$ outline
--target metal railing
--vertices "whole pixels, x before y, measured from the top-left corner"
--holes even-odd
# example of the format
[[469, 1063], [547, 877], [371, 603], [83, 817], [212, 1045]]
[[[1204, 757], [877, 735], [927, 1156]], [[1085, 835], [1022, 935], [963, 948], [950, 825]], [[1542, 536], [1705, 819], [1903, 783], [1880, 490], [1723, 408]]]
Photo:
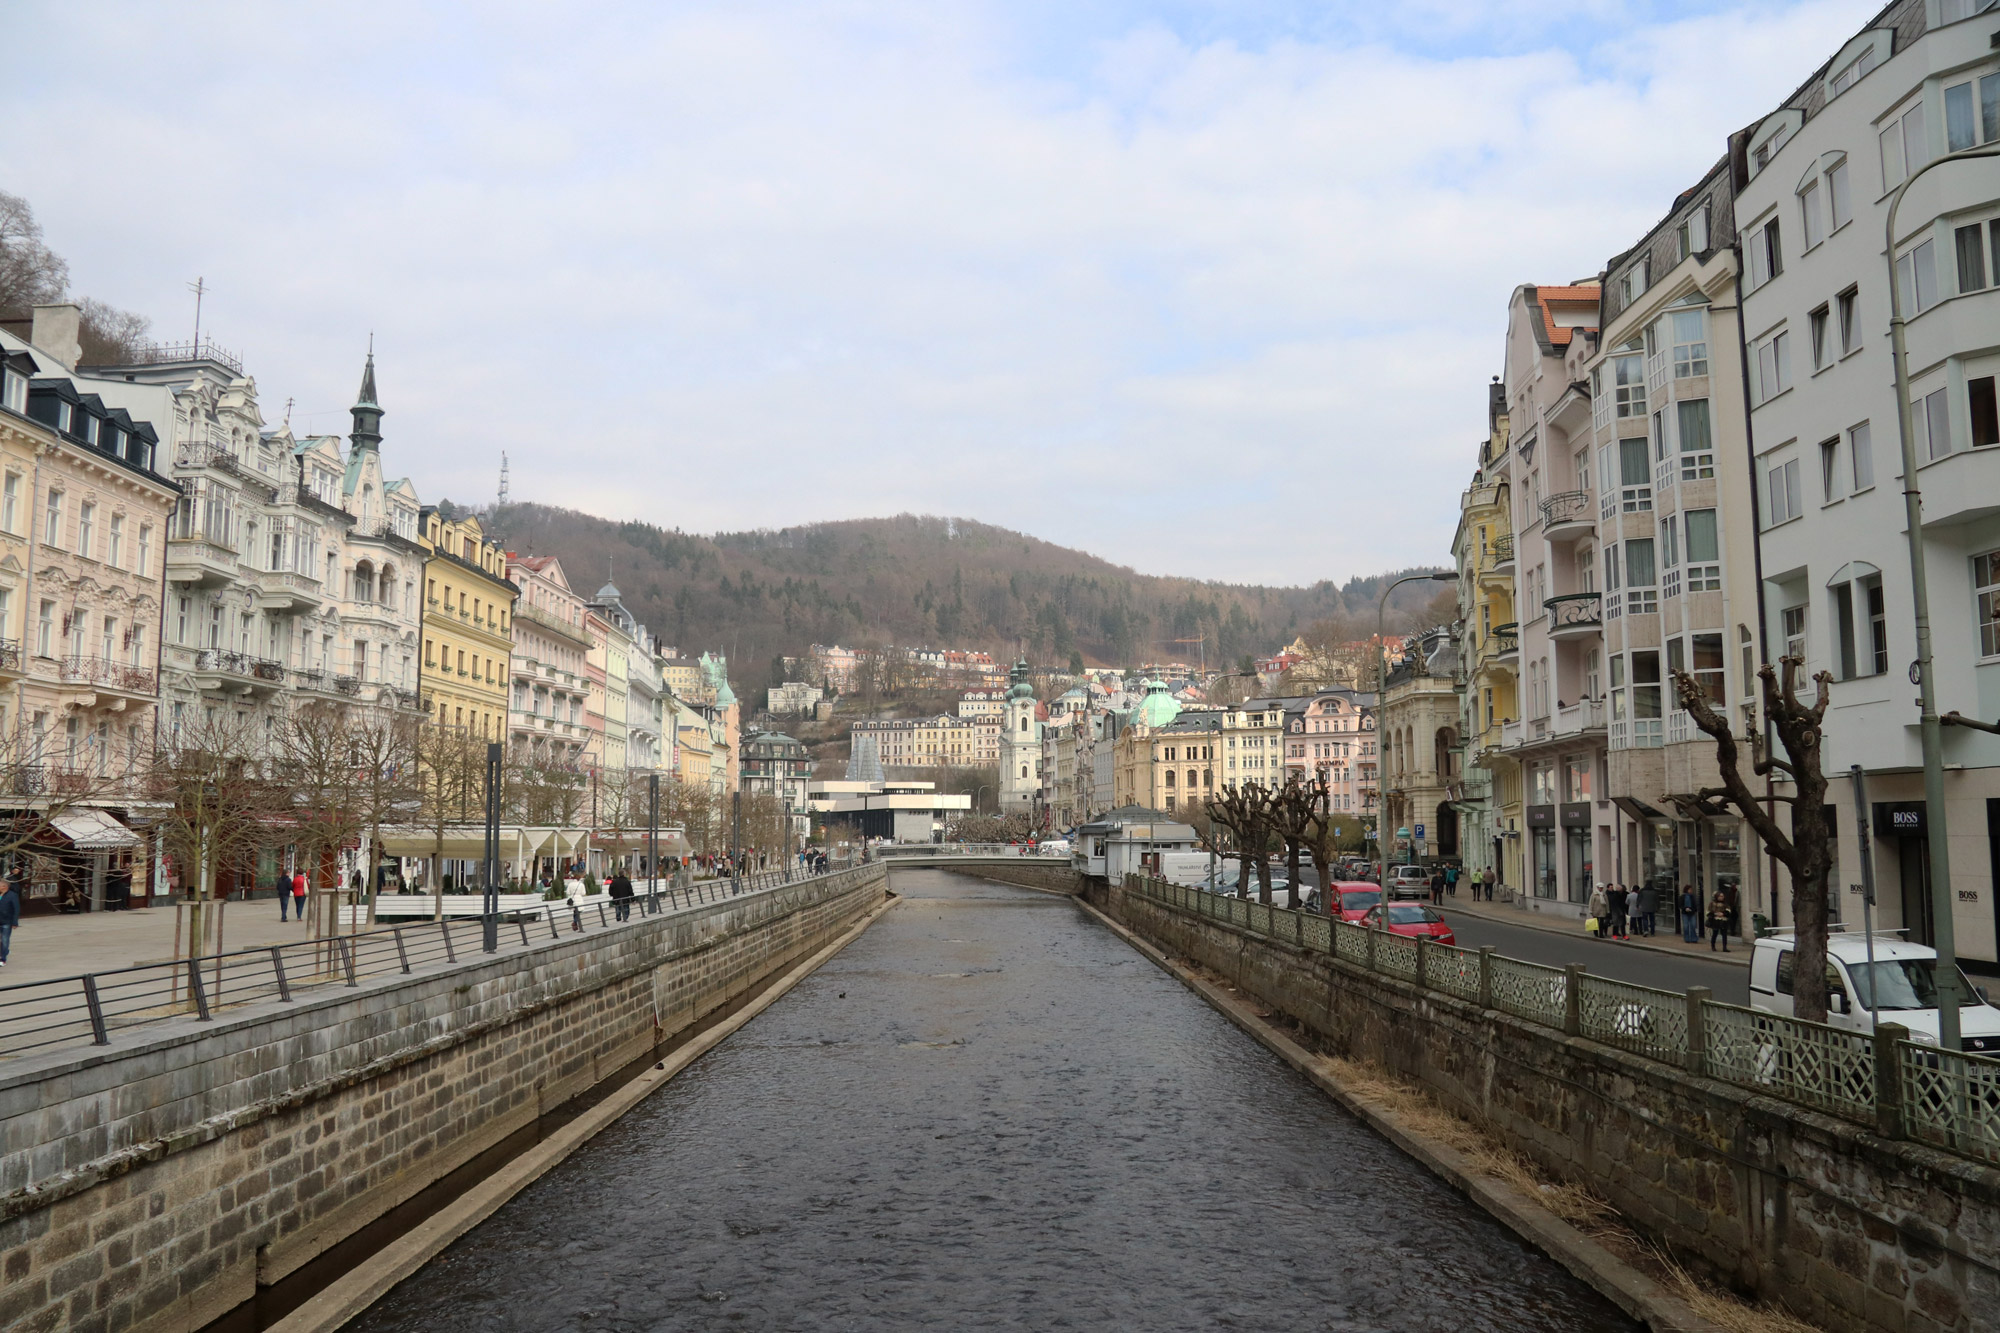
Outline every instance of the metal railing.
[[1589, 491], [1573, 490], [1550, 495], [1540, 502], [1540, 511], [1545, 528], [1576, 522], [1587, 522], [1591, 520]]
[[1493, 568], [1514, 562], [1515, 556], [1515, 537], [1510, 533], [1493, 538], [1489, 547], [1490, 563], [1488, 567]]
[[150, 695], [157, 693], [157, 678], [152, 670], [97, 656], [68, 656], [61, 663], [61, 679], [66, 683], [86, 683], [103, 685], [126, 692]]
[[874, 848], [871, 854], [878, 860], [905, 859], [915, 857], [982, 857], [1033, 856], [1068, 859], [1072, 853], [1067, 849], [1055, 850], [1042, 845], [997, 843], [941, 843], [937, 844], [903, 844], [881, 845]]
[[1145, 877], [1126, 876], [1125, 889], [1169, 908], [1223, 922], [1281, 943], [1331, 956], [1366, 969], [1707, 1077], [1868, 1126], [1885, 1137], [1910, 1139], [2000, 1165], [2000, 1059], [1953, 1052], [1910, 1040], [1902, 1026], [1885, 1022], [1874, 1035], [1716, 1001], [1705, 987], [1675, 993], [1590, 974], [1580, 965], [1554, 968], [1503, 957], [1490, 948], [1471, 950], [1391, 933]]
[[1590, 628], [1602, 626], [1601, 593], [1586, 592], [1560, 595], [1546, 599], [1543, 605], [1549, 616], [1549, 629], [1551, 633], [1570, 628]]
[[660, 882], [653, 892], [640, 886], [622, 918], [616, 901], [601, 893], [581, 900], [549, 899], [526, 909], [377, 927], [301, 941], [0, 987], [0, 1030], [6, 1038], [0, 1059], [67, 1045], [109, 1046], [117, 1033], [177, 1018], [213, 1021], [219, 1011], [268, 1000], [294, 1002], [302, 992], [334, 986], [357, 987], [362, 980], [443, 966], [470, 965], [485, 959], [484, 938], [489, 920], [497, 933], [497, 955], [551, 947], [577, 935], [616, 929], [647, 917], [686, 911], [817, 879], [838, 893], [865, 869], [844, 864], [816, 878], [789, 867], [731, 879]]

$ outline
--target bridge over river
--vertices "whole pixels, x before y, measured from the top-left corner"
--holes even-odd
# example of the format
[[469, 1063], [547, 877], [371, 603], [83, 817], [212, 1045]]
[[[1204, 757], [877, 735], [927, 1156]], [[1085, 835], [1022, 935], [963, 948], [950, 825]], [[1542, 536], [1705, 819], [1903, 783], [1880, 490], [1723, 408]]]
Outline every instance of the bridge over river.
[[1059, 896], [912, 866], [895, 871], [896, 904], [831, 961], [368, 1309], [351, 1327], [374, 1331], [739, 1328], [800, 1329], [935, 1327], [1584, 1331], [1635, 1328], [1623, 1314], [1344, 1112], [1116, 936]]

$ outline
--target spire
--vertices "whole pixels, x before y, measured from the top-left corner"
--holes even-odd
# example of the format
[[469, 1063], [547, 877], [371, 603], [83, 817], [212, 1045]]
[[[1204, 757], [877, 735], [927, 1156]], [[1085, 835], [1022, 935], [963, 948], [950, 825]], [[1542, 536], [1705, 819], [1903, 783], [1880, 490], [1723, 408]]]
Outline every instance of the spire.
[[351, 411], [353, 422], [350, 438], [355, 448], [378, 448], [381, 441], [380, 422], [384, 414], [378, 403], [373, 358], [371, 332], [362, 382], [357, 401]]

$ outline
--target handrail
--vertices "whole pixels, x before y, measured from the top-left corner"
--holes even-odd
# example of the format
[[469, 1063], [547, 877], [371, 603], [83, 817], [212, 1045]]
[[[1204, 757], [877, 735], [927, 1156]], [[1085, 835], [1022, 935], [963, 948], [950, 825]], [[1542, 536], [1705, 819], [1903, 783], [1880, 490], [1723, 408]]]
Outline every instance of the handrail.
[[[571, 936], [624, 927], [615, 901], [600, 893], [577, 901], [559, 898], [516, 909], [383, 926], [295, 942], [98, 971], [42, 981], [0, 986], [0, 1029], [7, 1037], [0, 1059], [82, 1042], [104, 1047], [125, 1030], [180, 1018], [213, 1021], [217, 1010], [264, 1000], [294, 1002], [301, 991], [330, 986], [355, 986], [367, 978], [414, 971], [430, 964], [469, 966], [487, 957], [481, 947], [489, 924], [497, 939], [496, 953], [548, 948]], [[819, 879], [834, 887], [863, 867], [844, 863], [819, 876], [806, 876], [790, 865], [733, 880], [658, 880], [650, 889], [638, 883], [626, 913], [646, 917], [680, 912]]]
[[1705, 987], [1674, 993], [1587, 973], [1581, 964], [1558, 969], [1508, 958], [1489, 948], [1469, 950], [1143, 876], [1127, 875], [1123, 887], [1155, 902], [1417, 985], [1715, 1080], [1866, 1125], [1882, 1137], [1912, 1139], [2000, 1166], [2000, 1060], [1908, 1040], [1907, 1029], [1885, 1021], [1874, 1035], [1716, 1001]]
[[1549, 495], [1541, 501], [1540, 510], [1544, 527], [1576, 521], [1588, 521], [1590, 517], [1589, 491], [1573, 490]]
[[1601, 608], [1602, 594], [1598, 592], [1583, 592], [1548, 597], [1543, 604], [1549, 618], [1549, 630], [1600, 626], [1602, 622]]

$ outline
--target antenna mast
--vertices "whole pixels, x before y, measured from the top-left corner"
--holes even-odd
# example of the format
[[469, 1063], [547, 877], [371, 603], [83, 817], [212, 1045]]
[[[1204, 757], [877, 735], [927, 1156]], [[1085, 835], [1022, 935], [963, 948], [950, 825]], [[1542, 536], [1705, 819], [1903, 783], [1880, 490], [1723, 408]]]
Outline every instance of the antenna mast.
[[194, 327], [194, 354], [198, 357], [200, 353], [200, 321], [202, 300], [206, 290], [204, 277], [198, 276], [196, 281], [186, 286], [196, 297]]
[[497, 503], [501, 508], [509, 504], [509, 468], [507, 454], [503, 451], [499, 478], [498, 497]]

